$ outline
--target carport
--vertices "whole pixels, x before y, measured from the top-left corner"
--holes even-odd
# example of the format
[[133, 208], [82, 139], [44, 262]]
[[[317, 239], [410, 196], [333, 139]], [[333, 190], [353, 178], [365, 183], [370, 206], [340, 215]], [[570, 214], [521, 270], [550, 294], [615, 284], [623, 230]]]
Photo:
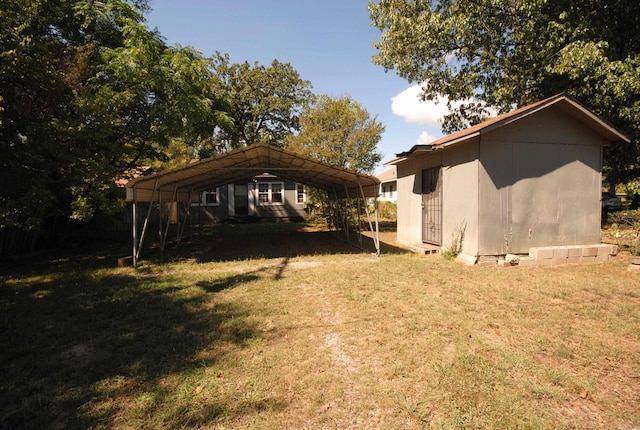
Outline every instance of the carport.
[[[334, 202], [344, 200], [346, 205], [355, 199], [358, 205], [363, 202], [369, 226], [372, 233], [376, 254], [380, 252], [377, 211], [377, 198], [380, 181], [375, 177], [334, 166], [280, 148], [265, 144], [254, 144], [202, 160], [193, 162], [186, 166], [132, 179], [126, 186], [126, 199], [132, 206], [133, 263], [136, 268], [154, 204], [155, 202], [160, 211], [163, 203], [185, 204], [189, 207], [200, 200], [200, 195], [202, 191], [266, 173], [270, 173], [283, 179], [294, 181], [326, 192], [329, 201]], [[349, 229], [346, 210], [336, 212], [335, 220], [342, 225], [344, 232], [348, 239]], [[138, 232], [138, 203], [148, 203], [148, 209], [140, 232]], [[159, 221], [160, 250], [163, 250], [168, 234], [168, 222], [163, 227], [161, 215]], [[373, 217], [368, 208], [367, 199], [373, 199], [375, 203]], [[178, 241], [182, 236], [185, 222], [178, 229]]]

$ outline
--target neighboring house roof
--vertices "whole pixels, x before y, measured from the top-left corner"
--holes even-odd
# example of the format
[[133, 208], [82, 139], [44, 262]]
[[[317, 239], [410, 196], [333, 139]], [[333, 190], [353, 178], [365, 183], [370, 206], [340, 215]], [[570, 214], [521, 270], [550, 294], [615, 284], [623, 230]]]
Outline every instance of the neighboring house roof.
[[627, 135], [567, 94], [562, 93], [485, 121], [452, 134], [425, 145], [415, 145], [408, 151], [396, 154], [396, 158], [384, 164], [387, 165], [394, 165], [416, 152], [433, 151], [470, 140], [482, 134], [512, 123], [520, 119], [552, 106], [556, 106], [566, 113], [584, 123], [611, 142], [622, 141], [629, 143], [630, 139]]
[[254, 144], [192, 163], [183, 167], [167, 170], [148, 176], [140, 177], [127, 182], [127, 201], [144, 202], [162, 200], [196, 201], [201, 191], [253, 177], [265, 173], [270, 173], [280, 178], [300, 183], [327, 191], [331, 197], [341, 198], [352, 197], [375, 197], [378, 193], [379, 180], [375, 177], [321, 162], [308, 157], [266, 144]]
[[147, 175], [152, 173], [153, 169], [149, 166], [139, 166], [141, 167], [136, 167], [128, 170], [123, 174], [115, 179], [115, 183], [117, 187], [122, 188], [126, 187], [127, 183], [131, 180], [141, 176]]
[[377, 176], [381, 183], [391, 182], [397, 180], [397, 170], [396, 166], [393, 166], [393, 167], [385, 171], [378, 175]]

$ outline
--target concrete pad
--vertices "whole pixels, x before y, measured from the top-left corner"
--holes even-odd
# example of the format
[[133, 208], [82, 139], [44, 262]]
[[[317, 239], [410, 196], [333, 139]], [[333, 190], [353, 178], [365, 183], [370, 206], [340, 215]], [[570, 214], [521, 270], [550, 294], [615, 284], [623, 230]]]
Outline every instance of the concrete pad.
[[603, 255], [616, 255], [614, 254], [612, 249], [614, 245], [606, 244], [602, 244], [596, 246], [598, 250], [598, 256]]
[[479, 266], [497, 266], [498, 262], [497, 260], [493, 261], [489, 260], [479, 260], [476, 264]]
[[530, 256], [536, 260], [549, 259], [553, 258], [554, 254], [554, 250], [552, 248], [546, 247], [536, 247], [534, 248], [530, 248], [529, 253]]
[[568, 256], [569, 251], [567, 247], [556, 247], [554, 248], [553, 249], [553, 258], [565, 258], [565, 260]]
[[580, 246], [572, 246], [567, 249], [568, 253], [567, 257], [571, 258], [572, 257], [581, 257], [582, 255], [582, 247]]
[[630, 272], [632, 272], [640, 274], [640, 265], [634, 264], [630, 264], [628, 267], [627, 271]]
[[554, 265], [554, 260], [551, 258], [547, 258], [543, 259], [537, 259], [536, 262], [538, 266], [550, 266]]
[[518, 261], [518, 266], [525, 267], [530, 267], [537, 266], [538, 264], [536, 260], [534, 258], [530, 257], [520, 257]]
[[522, 256], [514, 254], [506, 254], [505, 258], [504, 259], [506, 263], [515, 264], [517, 264], [518, 261]]
[[461, 262], [468, 266], [472, 266], [476, 264], [477, 258], [477, 257], [462, 253], [460, 253], [456, 258], [456, 260]]

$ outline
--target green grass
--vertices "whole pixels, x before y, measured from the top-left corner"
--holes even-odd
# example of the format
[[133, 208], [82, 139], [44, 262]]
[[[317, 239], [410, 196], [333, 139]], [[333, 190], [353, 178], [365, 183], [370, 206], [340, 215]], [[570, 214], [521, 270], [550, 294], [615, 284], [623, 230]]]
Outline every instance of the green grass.
[[325, 428], [536, 429], [631, 428], [640, 426], [640, 281], [622, 260], [599, 265], [525, 268], [466, 267], [438, 256], [417, 256], [386, 245], [387, 253], [378, 258], [297, 223], [223, 226], [167, 252], [162, 260], [150, 249], [138, 270], [114, 267], [124, 248], [3, 266], [0, 290], [0, 428]]

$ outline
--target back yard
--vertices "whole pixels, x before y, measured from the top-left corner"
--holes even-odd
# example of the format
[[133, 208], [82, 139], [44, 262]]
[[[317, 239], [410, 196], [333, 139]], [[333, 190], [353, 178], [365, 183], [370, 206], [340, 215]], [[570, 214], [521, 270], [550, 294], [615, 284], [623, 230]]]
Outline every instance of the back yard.
[[436, 255], [418, 256], [387, 244], [380, 259], [303, 224], [281, 224], [225, 225], [177, 249], [171, 248], [162, 261], [148, 252], [138, 269], [116, 266], [117, 258], [130, 253], [128, 243], [100, 251], [79, 250], [73, 255], [48, 255], [37, 262], [3, 262], [0, 278], [0, 428], [125, 428], [458, 429], [640, 429], [640, 273], [628, 271], [628, 257], [622, 254], [607, 264], [527, 268], [467, 267]]

